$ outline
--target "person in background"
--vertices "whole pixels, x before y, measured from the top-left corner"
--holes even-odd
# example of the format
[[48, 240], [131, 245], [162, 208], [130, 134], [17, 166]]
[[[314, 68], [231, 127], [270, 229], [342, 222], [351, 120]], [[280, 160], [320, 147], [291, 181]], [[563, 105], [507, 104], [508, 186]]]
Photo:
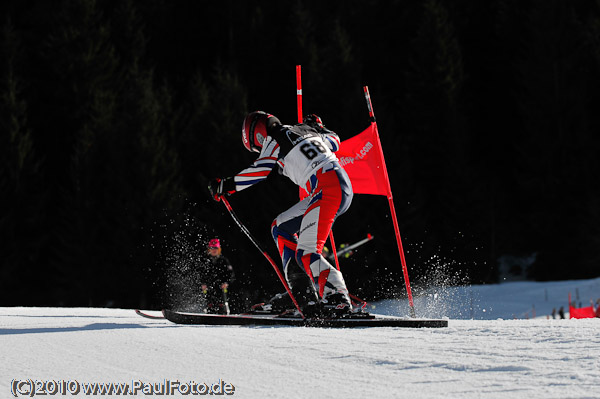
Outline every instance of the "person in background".
[[209, 241], [207, 248], [207, 259], [199, 263], [197, 270], [201, 291], [200, 295], [203, 303], [203, 311], [207, 313], [216, 313], [229, 314], [229, 289], [235, 278], [233, 267], [227, 258], [222, 255], [222, 250], [219, 238], [214, 238]]

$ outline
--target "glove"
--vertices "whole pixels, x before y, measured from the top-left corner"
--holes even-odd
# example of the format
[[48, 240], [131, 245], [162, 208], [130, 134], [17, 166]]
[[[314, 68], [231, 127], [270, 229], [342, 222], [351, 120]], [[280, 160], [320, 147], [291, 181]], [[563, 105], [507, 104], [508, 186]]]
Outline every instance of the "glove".
[[215, 201], [219, 201], [223, 195], [231, 195], [236, 191], [235, 187], [235, 183], [233, 177], [229, 177], [222, 179], [218, 178], [211, 181], [209, 184], [208, 188], [212, 196]]
[[303, 120], [303, 123], [309, 126], [318, 130], [320, 130], [324, 129], [324, 125], [320, 117], [315, 114], [309, 114], [311, 115], [307, 115]]

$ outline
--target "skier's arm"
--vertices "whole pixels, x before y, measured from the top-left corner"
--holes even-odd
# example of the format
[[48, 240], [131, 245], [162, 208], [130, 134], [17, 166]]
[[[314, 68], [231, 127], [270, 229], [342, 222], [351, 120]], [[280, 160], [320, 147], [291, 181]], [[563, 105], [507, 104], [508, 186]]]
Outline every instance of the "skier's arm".
[[227, 271], [226, 280], [224, 281], [230, 284], [235, 281], [235, 275], [233, 267], [229, 261], [228, 259], [223, 257], [225, 268]]
[[339, 150], [340, 146], [340, 141], [339, 137], [336, 133], [325, 128], [326, 132], [321, 132], [321, 136], [332, 152], [336, 152]]
[[311, 114], [304, 117], [303, 123], [310, 126], [316, 130], [321, 136], [323, 140], [333, 153], [334, 152], [338, 151], [340, 146], [340, 140], [338, 135], [334, 132], [326, 128], [323, 123], [320, 117], [315, 114]]
[[235, 176], [222, 179], [214, 179], [209, 184], [209, 190], [216, 201], [219, 201], [222, 196], [229, 195], [242, 190], [261, 181], [265, 180], [271, 171], [277, 163], [277, 158], [279, 154], [279, 145], [271, 137], [267, 137], [264, 143], [258, 159], [249, 167], [243, 170]]
[[243, 170], [233, 177], [236, 191], [240, 191], [266, 179], [269, 174], [277, 164], [277, 160], [280, 149], [278, 143], [270, 137], [267, 137], [264, 143], [258, 159], [249, 167]]

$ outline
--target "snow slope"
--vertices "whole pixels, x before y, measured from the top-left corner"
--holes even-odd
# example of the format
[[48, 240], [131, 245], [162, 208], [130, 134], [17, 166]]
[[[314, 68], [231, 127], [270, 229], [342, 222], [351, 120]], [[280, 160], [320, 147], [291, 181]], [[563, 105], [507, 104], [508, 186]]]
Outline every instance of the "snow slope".
[[[0, 398], [12, 397], [13, 379], [46, 381], [109, 382], [136, 384], [147, 383], [163, 383], [167, 380], [211, 385], [221, 380], [235, 387], [232, 396], [242, 398], [439, 398], [600, 398], [600, 319], [574, 320], [451, 320], [447, 329], [374, 328], [345, 330], [289, 327], [249, 327], [179, 326], [163, 320], [150, 320], [139, 317], [132, 310], [80, 308], [0, 308]], [[81, 389], [78, 395], [57, 397], [89, 397]], [[138, 397], [152, 397], [138, 390]], [[180, 395], [176, 394], [161, 397], [193, 397]]]
[[[414, 301], [418, 316], [431, 318], [448, 317], [452, 319], [468, 319], [491, 320], [500, 318], [505, 319], [545, 318], [551, 315], [554, 308], [557, 312], [561, 306], [568, 315], [568, 298], [569, 292], [578, 306], [590, 306], [590, 300], [595, 301], [600, 298], [600, 278], [595, 279], [546, 282], [530, 282], [526, 281], [506, 283], [493, 285], [479, 285], [448, 287], [433, 287], [428, 289]], [[377, 313], [395, 315], [409, 315], [408, 301], [387, 300], [375, 304]]]

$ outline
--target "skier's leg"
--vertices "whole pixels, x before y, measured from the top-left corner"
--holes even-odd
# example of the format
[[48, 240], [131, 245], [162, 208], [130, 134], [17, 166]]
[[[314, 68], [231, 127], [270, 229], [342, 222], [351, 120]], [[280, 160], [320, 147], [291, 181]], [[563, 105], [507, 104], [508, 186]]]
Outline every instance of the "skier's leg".
[[349, 304], [348, 291], [344, 279], [340, 271], [335, 268], [321, 255], [324, 245], [333, 225], [335, 218], [345, 212], [349, 207], [352, 197], [352, 192], [349, 180], [343, 170], [337, 169], [324, 173], [318, 173], [318, 192], [312, 196], [301, 223], [296, 255], [297, 262], [310, 274], [317, 283], [319, 295], [323, 298], [336, 293], [342, 294]]
[[297, 234], [300, 229], [302, 218], [310, 202], [310, 197], [307, 197], [279, 215], [273, 222], [271, 228], [272, 235], [281, 257], [284, 270], [286, 270], [290, 260], [294, 259], [297, 247], [298, 238]]
[[312, 302], [316, 303], [318, 299], [312, 278], [295, 260], [295, 256], [297, 248], [297, 233], [300, 227], [304, 213], [310, 201], [309, 196], [278, 216], [272, 224], [272, 234], [280, 254], [285, 276], [292, 293], [301, 307], [304, 308]]

